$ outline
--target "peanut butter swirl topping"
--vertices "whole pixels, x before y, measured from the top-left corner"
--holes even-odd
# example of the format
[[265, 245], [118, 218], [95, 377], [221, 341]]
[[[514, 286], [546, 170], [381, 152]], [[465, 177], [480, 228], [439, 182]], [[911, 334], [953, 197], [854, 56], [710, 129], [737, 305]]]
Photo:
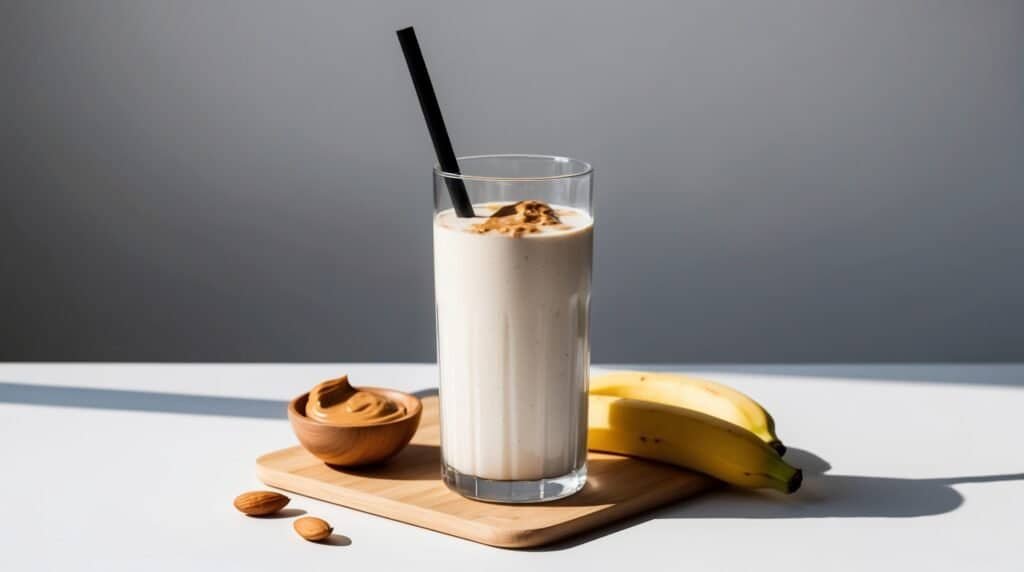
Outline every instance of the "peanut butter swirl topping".
[[369, 391], [363, 391], [350, 386], [347, 375], [343, 377], [318, 384], [310, 393], [306, 408], [306, 415], [316, 421], [354, 426], [369, 425], [391, 421], [403, 417], [406, 413], [405, 406], [386, 397]]
[[483, 222], [472, 225], [471, 230], [479, 234], [485, 234], [493, 231], [514, 237], [541, 232], [543, 226], [555, 229], [567, 228], [552, 207], [544, 202], [533, 200], [526, 200], [500, 207]]

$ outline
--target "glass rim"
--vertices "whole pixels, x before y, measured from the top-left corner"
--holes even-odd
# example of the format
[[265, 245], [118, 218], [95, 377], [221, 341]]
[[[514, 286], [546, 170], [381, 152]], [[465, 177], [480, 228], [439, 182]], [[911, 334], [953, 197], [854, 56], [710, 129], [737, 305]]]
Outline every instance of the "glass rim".
[[439, 164], [434, 165], [433, 170], [436, 175], [446, 179], [458, 179], [470, 181], [503, 182], [516, 182], [545, 181], [569, 179], [590, 175], [593, 171], [592, 165], [584, 161], [564, 156], [537, 154], [483, 154], [481, 155], [461, 156], [456, 158], [457, 161], [480, 159], [509, 159], [513, 158], [528, 159], [541, 159], [556, 162], [575, 163], [582, 166], [580, 170], [565, 174], [542, 176], [514, 177], [487, 176], [481, 175], [469, 175], [458, 173], [453, 173], [442, 170]]

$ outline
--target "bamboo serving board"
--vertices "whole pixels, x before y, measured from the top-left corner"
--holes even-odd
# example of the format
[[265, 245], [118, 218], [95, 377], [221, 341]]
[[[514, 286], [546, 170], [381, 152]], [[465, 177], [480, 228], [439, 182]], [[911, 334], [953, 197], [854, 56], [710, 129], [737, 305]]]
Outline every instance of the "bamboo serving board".
[[542, 504], [520, 505], [486, 503], [467, 499], [447, 489], [440, 478], [438, 401], [435, 396], [423, 399], [423, 411], [420, 428], [410, 444], [398, 455], [386, 463], [371, 468], [339, 469], [329, 467], [298, 446], [269, 453], [257, 458], [257, 474], [264, 483], [299, 494], [481, 543], [506, 548], [533, 547], [564, 539], [702, 492], [716, 486], [710, 478], [664, 465], [619, 456], [590, 452], [588, 459], [588, 483], [582, 491], [566, 499]]

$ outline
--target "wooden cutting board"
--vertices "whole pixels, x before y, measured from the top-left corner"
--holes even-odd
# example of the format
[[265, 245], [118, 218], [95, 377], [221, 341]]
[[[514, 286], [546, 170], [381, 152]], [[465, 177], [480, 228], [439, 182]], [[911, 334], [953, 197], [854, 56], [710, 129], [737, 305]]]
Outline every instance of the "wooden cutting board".
[[582, 533], [699, 493], [714, 487], [716, 483], [707, 477], [660, 464], [618, 456], [591, 452], [588, 458], [588, 482], [583, 490], [568, 498], [548, 503], [528, 505], [493, 504], [467, 499], [447, 489], [440, 478], [438, 401], [435, 396], [423, 399], [424, 409], [419, 430], [408, 447], [387, 463], [375, 467], [343, 470], [329, 467], [298, 446], [269, 453], [257, 458], [257, 474], [264, 483], [296, 493], [447, 534], [494, 546], [516, 548], [539, 546]]

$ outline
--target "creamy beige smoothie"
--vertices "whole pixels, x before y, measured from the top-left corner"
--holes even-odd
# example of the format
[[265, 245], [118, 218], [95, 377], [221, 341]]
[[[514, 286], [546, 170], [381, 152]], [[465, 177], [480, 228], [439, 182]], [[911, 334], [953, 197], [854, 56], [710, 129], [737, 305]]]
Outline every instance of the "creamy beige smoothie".
[[581, 467], [586, 457], [586, 391], [589, 367], [589, 309], [592, 259], [593, 219], [578, 209], [529, 201], [511, 204], [493, 203], [474, 205], [478, 218], [459, 218], [451, 209], [437, 214], [433, 223], [438, 356], [441, 381], [442, 444], [445, 464], [461, 473], [492, 480], [535, 480], [562, 476]]

